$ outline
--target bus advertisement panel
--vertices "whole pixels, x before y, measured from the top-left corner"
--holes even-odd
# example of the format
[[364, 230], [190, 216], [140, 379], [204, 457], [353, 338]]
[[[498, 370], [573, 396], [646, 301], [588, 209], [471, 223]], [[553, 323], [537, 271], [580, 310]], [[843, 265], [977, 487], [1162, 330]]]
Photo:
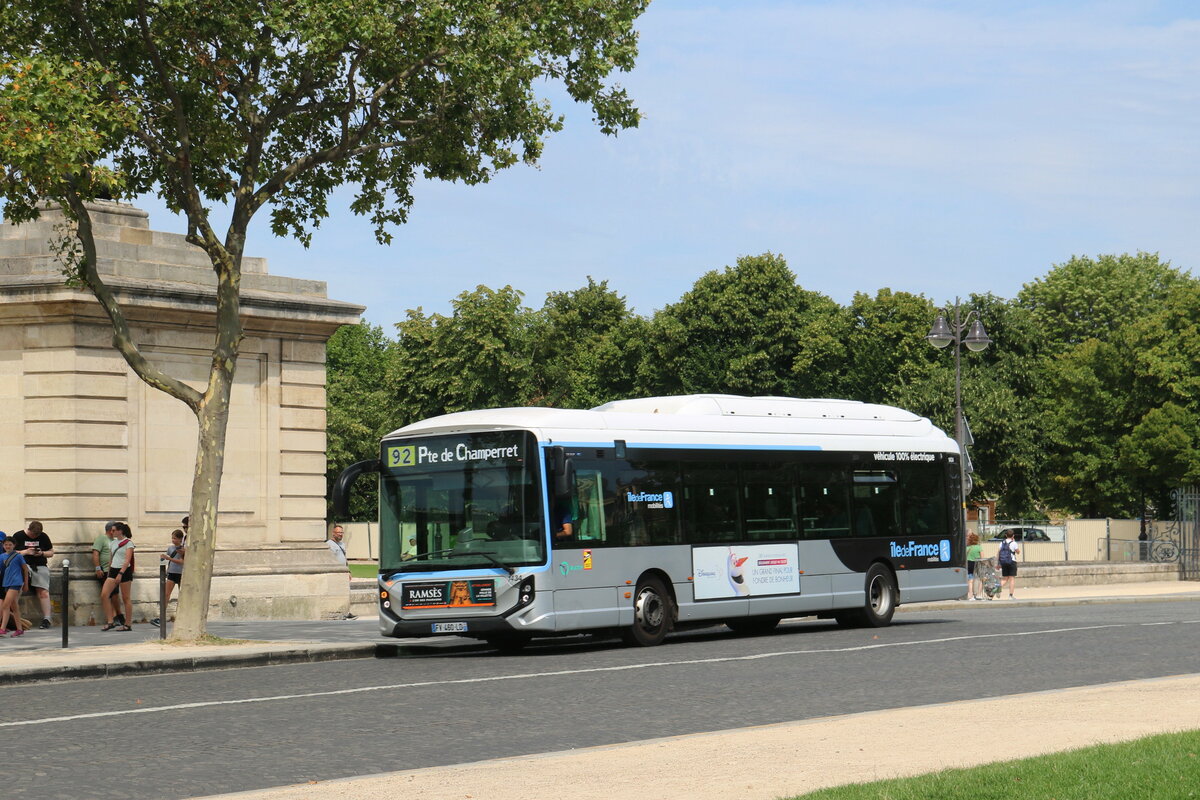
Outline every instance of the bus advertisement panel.
[[798, 545], [792, 544], [763, 546], [745, 545], [721, 547], [696, 547], [692, 549], [695, 595], [696, 600], [789, 594], [799, 594]]

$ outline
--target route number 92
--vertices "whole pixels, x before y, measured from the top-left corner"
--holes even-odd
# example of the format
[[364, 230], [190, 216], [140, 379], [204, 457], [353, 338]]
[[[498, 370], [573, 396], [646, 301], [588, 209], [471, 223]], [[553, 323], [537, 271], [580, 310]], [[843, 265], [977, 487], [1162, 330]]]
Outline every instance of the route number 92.
[[405, 467], [414, 466], [416, 462], [415, 457], [415, 447], [411, 446], [390, 446], [387, 451], [387, 467]]

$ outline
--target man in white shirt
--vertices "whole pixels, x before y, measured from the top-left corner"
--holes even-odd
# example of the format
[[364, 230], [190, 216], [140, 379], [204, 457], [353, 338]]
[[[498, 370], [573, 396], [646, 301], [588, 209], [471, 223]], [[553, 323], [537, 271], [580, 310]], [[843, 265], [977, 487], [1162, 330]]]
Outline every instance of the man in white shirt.
[[338, 561], [344, 565], [347, 565], [347, 556], [343, 542], [344, 532], [343, 526], [339, 525], [334, 525], [331, 532], [330, 538], [327, 542], [328, 547]]
[[[335, 524], [331, 531], [330, 537], [327, 541], [328, 547], [338, 561], [344, 565], [348, 565], [347, 557], [345, 547], [343, 542], [344, 532], [343, 526], [339, 524]], [[352, 613], [347, 613], [345, 619], [354, 619], [357, 617]], [[348, 574], [348, 580], [353, 577]]]

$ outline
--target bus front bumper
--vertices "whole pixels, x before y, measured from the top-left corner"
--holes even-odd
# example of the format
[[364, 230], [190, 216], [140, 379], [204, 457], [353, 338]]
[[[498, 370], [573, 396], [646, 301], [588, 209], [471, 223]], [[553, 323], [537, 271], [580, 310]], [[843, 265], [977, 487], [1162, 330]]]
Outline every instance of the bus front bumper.
[[379, 608], [380, 633], [385, 636], [404, 638], [435, 637], [451, 635], [479, 638], [514, 634], [541, 635], [553, 634], [555, 630], [555, 617], [549, 609], [551, 602], [549, 594], [542, 594], [530, 605], [511, 609], [497, 615], [466, 615], [459, 617], [445, 615], [401, 618], [391, 609]]

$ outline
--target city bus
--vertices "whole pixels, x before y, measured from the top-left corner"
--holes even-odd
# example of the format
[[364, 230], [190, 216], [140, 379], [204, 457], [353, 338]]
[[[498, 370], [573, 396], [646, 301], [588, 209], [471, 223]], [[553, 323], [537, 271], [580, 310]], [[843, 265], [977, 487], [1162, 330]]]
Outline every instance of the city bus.
[[379, 474], [379, 620], [382, 635], [400, 637], [458, 636], [481, 639], [500, 649], [519, 649], [533, 638], [595, 632], [619, 634], [629, 645], [656, 646], [674, 629], [722, 624], [739, 633], [769, 632], [785, 617], [831, 618], [846, 626], [887, 626], [902, 603], [959, 598], [966, 591], [959, 447], [927, 419], [894, 407], [847, 401], [705, 394], [620, 400], [588, 410], [509, 408], [452, 413], [404, 426], [383, 438], [379, 457], [349, 466], [334, 483], [334, 509], [343, 516], [356, 477]]

